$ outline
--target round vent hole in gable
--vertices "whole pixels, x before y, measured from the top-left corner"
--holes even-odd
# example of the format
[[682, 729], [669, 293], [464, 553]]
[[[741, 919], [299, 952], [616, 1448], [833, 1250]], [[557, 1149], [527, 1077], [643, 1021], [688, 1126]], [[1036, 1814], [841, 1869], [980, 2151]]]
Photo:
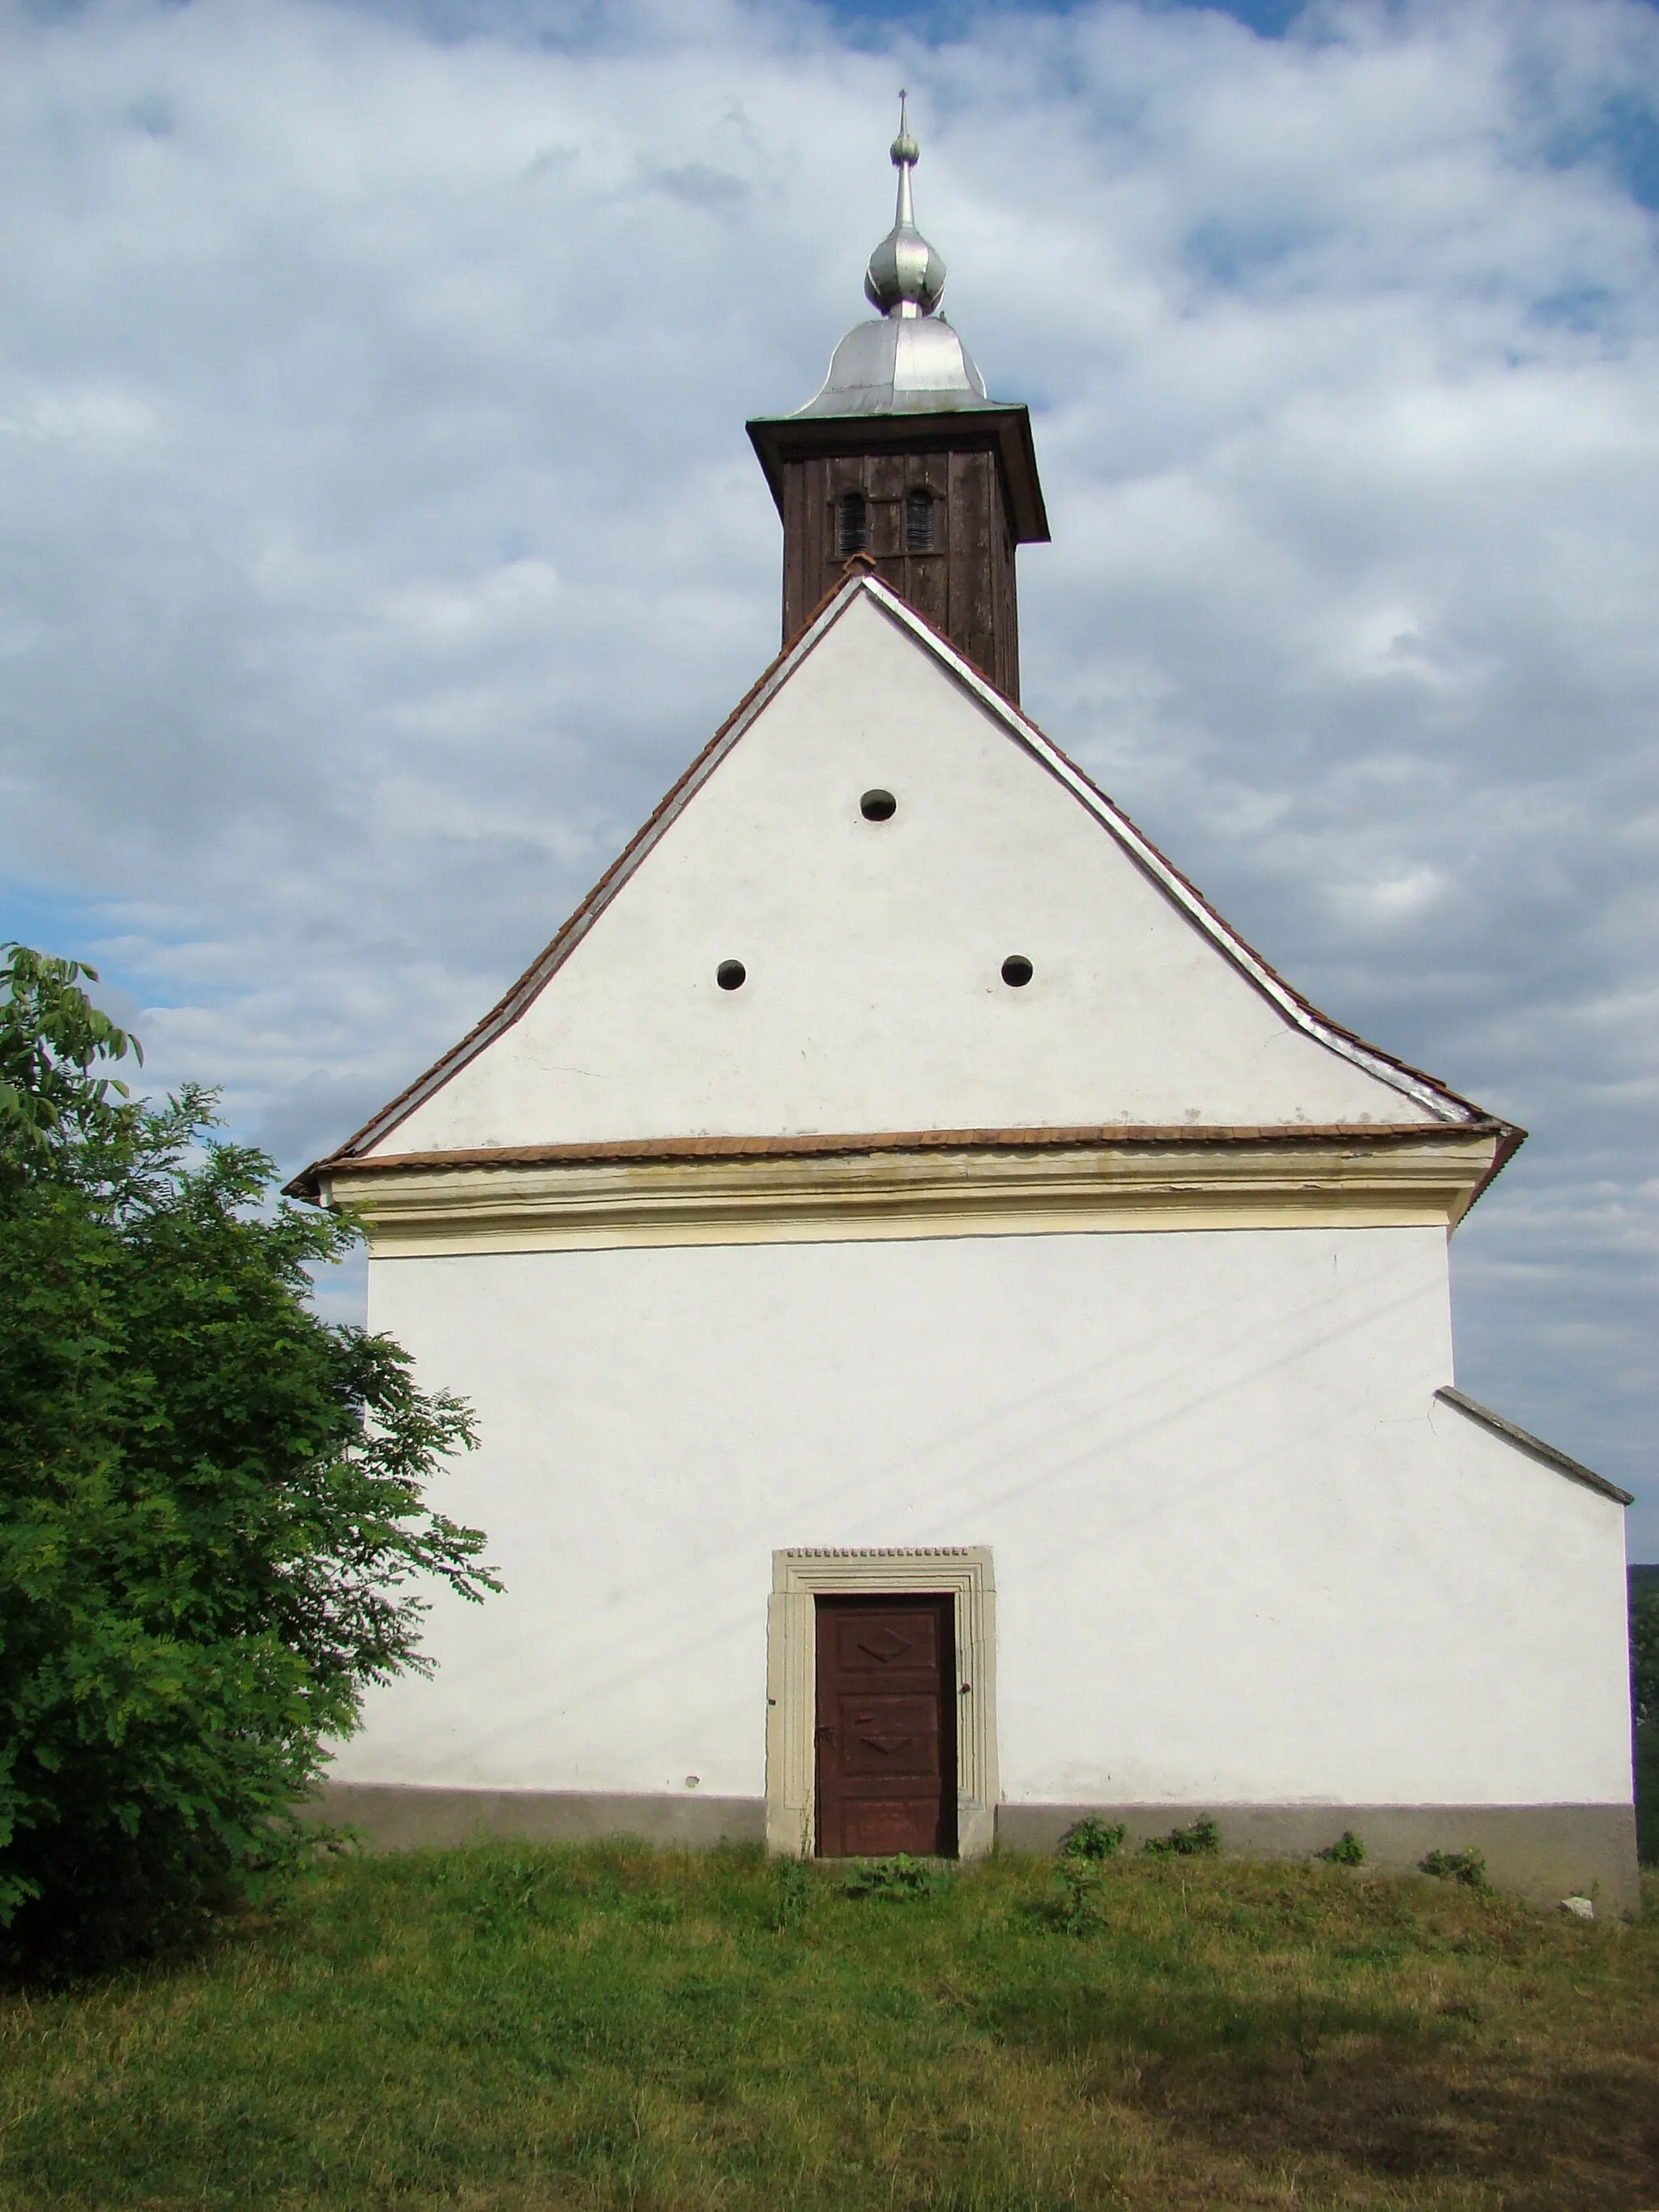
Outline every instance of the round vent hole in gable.
[[860, 803], [861, 814], [866, 821], [884, 822], [890, 818], [896, 811], [896, 800], [890, 792], [879, 788], [872, 788], [862, 793]]
[[735, 959], [727, 959], [720, 963], [716, 971], [716, 981], [720, 988], [726, 991], [733, 991], [740, 988], [746, 980], [746, 969], [743, 963]]
[[1001, 977], [1005, 983], [1012, 988], [1022, 988], [1030, 982], [1034, 972], [1031, 960], [1022, 955], [1012, 954], [1003, 961], [1000, 970]]

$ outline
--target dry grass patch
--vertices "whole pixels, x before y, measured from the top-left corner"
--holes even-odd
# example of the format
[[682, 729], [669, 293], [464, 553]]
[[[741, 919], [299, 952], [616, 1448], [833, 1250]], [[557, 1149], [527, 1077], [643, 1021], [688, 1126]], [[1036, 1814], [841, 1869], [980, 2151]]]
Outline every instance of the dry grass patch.
[[1059, 2208], [1364, 2208], [1366, 2212], [1633, 2212], [1659, 2203], [1659, 1917], [1589, 1926], [1445, 1884], [1370, 1880], [1332, 1867], [1113, 1861], [1089, 1875], [1082, 1911], [1059, 1891], [1053, 1862], [1008, 1857], [950, 1875], [918, 1896], [849, 1896], [844, 1870], [781, 1868], [744, 1853], [676, 1856], [619, 1845], [564, 1850], [496, 1845], [334, 1865], [282, 1911], [231, 1930], [210, 1954], [66, 1995], [15, 1995], [0, 2003], [0, 2207], [300, 2212], [347, 2207], [504, 2212], [1059, 2212]]

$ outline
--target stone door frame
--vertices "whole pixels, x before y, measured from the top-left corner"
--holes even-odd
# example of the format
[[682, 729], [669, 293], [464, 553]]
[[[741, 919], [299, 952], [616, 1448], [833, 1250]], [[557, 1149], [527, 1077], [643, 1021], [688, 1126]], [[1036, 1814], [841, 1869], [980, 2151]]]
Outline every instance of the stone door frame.
[[766, 1771], [767, 1850], [776, 1855], [811, 1857], [815, 1839], [816, 1597], [820, 1595], [949, 1594], [953, 1597], [957, 1668], [957, 1850], [962, 1860], [987, 1856], [993, 1850], [999, 1789], [995, 1714], [995, 1595], [991, 1549], [988, 1547], [862, 1548], [801, 1548], [775, 1551], [768, 1621]]

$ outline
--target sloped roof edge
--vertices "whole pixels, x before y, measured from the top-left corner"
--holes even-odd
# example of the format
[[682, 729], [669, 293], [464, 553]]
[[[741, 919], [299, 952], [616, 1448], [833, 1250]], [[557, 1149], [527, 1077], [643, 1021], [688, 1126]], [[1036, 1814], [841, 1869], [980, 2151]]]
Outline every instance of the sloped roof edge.
[[793, 1133], [640, 1137], [373, 1154], [355, 1158], [338, 1154], [298, 1176], [287, 1188], [288, 1195], [313, 1197], [320, 1175], [342, 1171], [397, 1174], [412, 1170], [704, 1159], [721, 1160], [969, 1151], [1158, 1150], [1182, 1147], [1252, 1148], [1342, 1145], [1395, 1148], [1504, 1135], [1506, 1125], [1490, 1121], [1462, 1125], [1350, 1123], [1027, 1126], [882, 1132], [808, 1132]]
[[[1130, 857], [1295, 1027], [1422, 1106], [1443, 1123], [1486, 1122], [1495, 1118], [1434, 1079], [1369, 1044], [1322, 1015], [1242, 939], [1188, 881], [1069, 757], [919, 614], [872, 574], [851, 574], [828, 594], [799, 637], [780, 652], [542, 951], [471, 1030], [330, 1154], [303, 1171], [288, 1188], [297, 1194], [323, 1169], [353, 1158], [376, 1143], [521, 1016], [538, 996], [684, 808], [789, 678], [860, 595], [866, 595], [891, 619], [912, 634], [1109, 831]], [[1504, 1123], [1508, 1136], [1491, 1173], [1498, 1173], [1524, 1139], [1525, 1132]]]
[[1444, 1386], [1435, 1392], [1436, 1397], [1454, 1407], [1467, 1417], [1560, 1474], [1626, 1508], [1635, 1502], [1633, 1495], [1457, 1389]]

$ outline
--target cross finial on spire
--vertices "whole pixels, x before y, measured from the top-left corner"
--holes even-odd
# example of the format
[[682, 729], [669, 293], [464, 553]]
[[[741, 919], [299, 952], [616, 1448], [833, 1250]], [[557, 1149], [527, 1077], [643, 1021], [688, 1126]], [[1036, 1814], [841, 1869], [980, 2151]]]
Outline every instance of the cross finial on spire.
[[899, 131], [890, 149], [890, 159], [895, 166], [914, 165], [919, 158], [919, 148], [908, 132], [907, 111], [908, 92], [902, 87], [899, 92], [901, 108]]

